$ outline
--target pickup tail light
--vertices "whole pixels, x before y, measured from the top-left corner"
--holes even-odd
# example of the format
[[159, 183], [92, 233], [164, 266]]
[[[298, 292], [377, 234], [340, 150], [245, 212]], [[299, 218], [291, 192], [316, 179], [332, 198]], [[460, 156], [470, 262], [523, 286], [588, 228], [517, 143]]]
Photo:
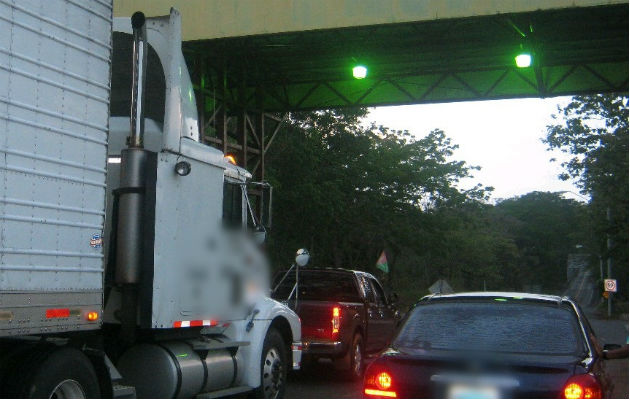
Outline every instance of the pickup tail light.
[[332, 333], [333, 335], [338, 333], [339, 332], [340, 322], [340, 317], [341, 319], [340, 312], [340, 307], [333, 307], [332, 312]]
[[391, 374], [381, 369], [373, 369], [367, 373], [365, 377], [364, 392], [365, 396], [369, 398], [398, 398], [397, 393], [392, 389], [393, 381]]
[[591, 374], [581, 374], [570, 377], [567, 381], [562, 392], [562, 397], [566, 399], [600, 399], [602, 396], [601, 386], [597, 379]]

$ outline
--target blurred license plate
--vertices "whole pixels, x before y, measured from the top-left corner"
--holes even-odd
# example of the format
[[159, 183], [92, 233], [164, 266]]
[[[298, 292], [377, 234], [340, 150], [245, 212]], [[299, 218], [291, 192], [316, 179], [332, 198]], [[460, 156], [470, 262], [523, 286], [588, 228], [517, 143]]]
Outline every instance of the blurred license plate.
[[500, 397], [498, 389], [494, 387], [488, 386], [474, 386], [468, 385], [454, 384], [449, 387], [447, 394], [448, 398], [463, 399], [495, 399]]

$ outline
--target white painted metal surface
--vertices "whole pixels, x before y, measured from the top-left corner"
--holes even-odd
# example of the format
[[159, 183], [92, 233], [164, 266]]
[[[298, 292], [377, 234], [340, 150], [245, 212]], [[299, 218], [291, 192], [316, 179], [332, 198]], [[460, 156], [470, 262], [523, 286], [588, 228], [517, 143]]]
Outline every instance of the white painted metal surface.
[[[105, 181], [110, 77], [112, 0], [0, 0], [0, 309], [7, 297], [19, 293], [50, 293], [50, 304], [55, 304], [56, 293], [85, 293], [86, 303], [100, 311], [100, 295], [103, 285], [102, 234], [105, 211]], [[37, 314], [13, 323], [31, 326], [41, 319]], [[0, 335], [5, 327], [0, 321]]]

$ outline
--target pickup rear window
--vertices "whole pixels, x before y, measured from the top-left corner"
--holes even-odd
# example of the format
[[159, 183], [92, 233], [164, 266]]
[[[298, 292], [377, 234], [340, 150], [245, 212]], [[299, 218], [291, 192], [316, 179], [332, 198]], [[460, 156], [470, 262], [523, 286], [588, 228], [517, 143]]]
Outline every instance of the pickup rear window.
[[498, 301], [484, 302], [450, 302], [450, 301], [416, 306], [394, 341], [394, 346], [411, 350], [487, 350], [495, 352], [552, 355], [577, 355], [584, 351], [584, 346], [575, 312], [563, 306]]
[[[349, 302], [362, 302], [353, 275], [344, 273], [339, 273], [324, 271], [305, 271], [301, 270], [299, 273], [299, 300], [326, 301]], [[290, 294], [295, 282], [295, 273], [292, 271], [272, 295], [275, 300], [286, 300]], [[272, 287], [276, 286], [284, 274], [284, 271], [278, 274]]]

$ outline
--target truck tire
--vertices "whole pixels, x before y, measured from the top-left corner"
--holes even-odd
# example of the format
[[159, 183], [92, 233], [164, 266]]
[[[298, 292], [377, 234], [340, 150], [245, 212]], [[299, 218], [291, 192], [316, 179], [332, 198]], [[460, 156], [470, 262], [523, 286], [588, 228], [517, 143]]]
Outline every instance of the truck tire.
[[353, 338], [352, 345], [349, 349], [349, 360], [350, 358], [348, 375], [350, 380], [357, 381], [363, 379], [364, 361], [364, 352], [363, 341], [362, 336], [358, 333], [356, 333]]
[[287, 357], [287, 345], [278, 331], [274, 328], [270, 328], [265, 338], [261, 358], [261, 385], [254, 393], [257, 398], [283, 398], [286, 387], [287, 377], [287, 368], [288, 364]]
[[66, 347], [51, 351], [40, 363], [30, 363], [30, 372], [26, 378], [24, 386], [20, 390], [20, 396], [26, 398], [100, 398], [100, 390], [97, 375], [89, 359], [81, 352], [73, 348]]

